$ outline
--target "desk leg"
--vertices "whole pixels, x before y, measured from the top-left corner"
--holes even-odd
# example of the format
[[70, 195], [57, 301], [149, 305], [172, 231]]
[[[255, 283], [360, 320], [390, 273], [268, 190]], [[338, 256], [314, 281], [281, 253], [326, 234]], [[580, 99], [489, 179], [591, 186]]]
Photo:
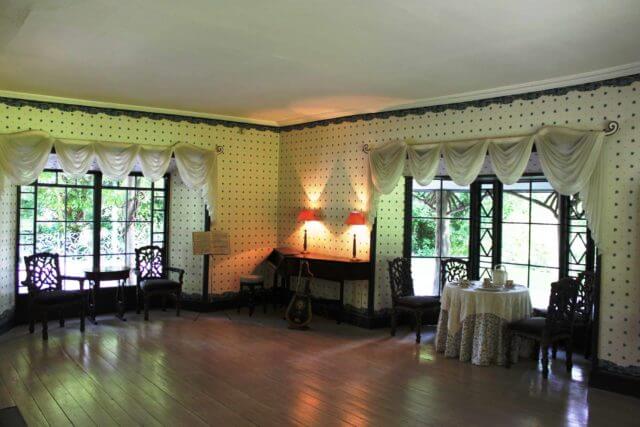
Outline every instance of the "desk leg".
[[339, 325], [342, 321], [343, 316], [344, 298], [344, 281], [340, 281], [340, 292], [339, 307], [339, 311], [338, 315], [337, 322]]
[[125, 281], [118, 281], [118, 285], [116, 293], [116, 301], [117, 317], [121, 320], [126, 322], [125, 313], [126, 304], [125, 297]]
[[90, 292], [89, 305], [89, 317], [91, 322], [95, 325], [97, 325], [96, 314], [96, 299], [97, 299], [96, 295], [99, 288], [99, 282], [94, 282]]

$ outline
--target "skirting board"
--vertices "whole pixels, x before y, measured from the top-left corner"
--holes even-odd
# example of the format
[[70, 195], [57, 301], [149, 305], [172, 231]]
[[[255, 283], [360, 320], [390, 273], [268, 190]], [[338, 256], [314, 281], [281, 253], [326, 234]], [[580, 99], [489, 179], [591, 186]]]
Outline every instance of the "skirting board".
[[15, 310], [11, 309], [7, 310], [1, 314], [0, 315], [0, 334], [4, 333], [11, 329], [14, 325], [14, 322]]
[[634, 397], [640, 398], [640, 376], [634, 375], [628, 375], [622, 372], [616, 372], [598, 365], [592, 371], [589, 378], [589, 386], [592, 387], [617, 393]]

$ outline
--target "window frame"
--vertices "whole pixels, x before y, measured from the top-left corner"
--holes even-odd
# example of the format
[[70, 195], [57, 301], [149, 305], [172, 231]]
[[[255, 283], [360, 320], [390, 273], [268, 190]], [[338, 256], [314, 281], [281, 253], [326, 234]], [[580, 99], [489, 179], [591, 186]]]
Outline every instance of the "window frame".
[[[502, 218], [504, 187], [495, 175], [479, 175], [475, 181], [470, 185], [471, 208], [470, 213], [470, 232], [468, 258], [470, 262], [470, 277], [475, 278], [480, 277], [481, 207], [481, 200], [482, 192], [488, 184], [492, 184], [493, 198], [492, 233], [492, 251], [491, 255], [493, 266], [502, 263]], [[572, 229], [572, 214], [571, 209], [572, 197], [558, 195], [559, 221], [559, 242], [558, 279], [576, 273], [575, 264], [571, 264], [569, 254]], [[413, 188], [414, 178], [406, 175], [405, 179], [403, 256], [411, 261], [413, 257], [412, 252]], [[590, 231], [586, 227], [585, 271], [594, 271], [595, 266], [596, 250]], [[547, 181], [543, 174], [537, 173], [525, 173], [518, 182]], [[450, 176], [438, 175], [434, 179], [450, 180]], [[538, 266], [528, 263], [529, 268]], [[534, 223], [529, 222], [529, 227]]]
[[[38, 188], [44, 187], [53, 188], [62, 188], [66, 190], [70, 188], [78, 188], [91, 189], [93, 193], [93, 220], [85, 222], [93, 224], [93, 245], [91, 257], [93, 270], [99, 270], [101, 265], [101, 256], [106, 255], [114, 255], [109, 253], [102, 254], [100, 250], [100, 238], [102, 227], [102, 189], [142, 190], [151, 192], [151, 218], [150, 233], [151, 239], [149, 243], [160, 244], [169, 254], [169, 241], [168, 237], [169, 229], [170, 195], [170, 174], [166, 173], [162, 178], [164, 182], [164, 188], [157, 188], [152, 184], [150, 188], [124, 185], [103, 185], [104, 176], [101, 171], [88, 171], [87, 174], [93, 176], [93, 185], [84, 185], [60, 183], [58, 179], [63, 173], [62, 169], [46, 168], [42, 172], [56, 173], [56, 183], [42, 183], [37, 180], [30, 184], [16, 187], [16, 198], [17, 202], [16, 215], [15, 252], [15, 289], [16, 295], [21, 295], [20, 289], [24, 288], [20, 282], [20, 273], [23, 260], [20, 254], [20, 246], [29, 246], [29, 244], [21, 244], [21, 235], [29, 234], [33, 235], [32, 252], [36, 254], [38, 216], [37, 211], [38, 207], [37, 200]], [[22, 194], [33, 194], [33, 207], [28, 209], [33, 209], [33, 233], [21, 233], [21, 213], [23, 209], [21, 205]], [[161, 244], [155, 238], [153, 224], [153, 216], [155, 209], [155, 195], [158, 191], [164, 199], [163, 213], [164, 217], [163, 226], [161, 233], [163, 237]], [[135, 177], [137, 182], [137, 177], [143, 177], [142, 172], [133, 171], [127, 177]], [[23, 187], [31, 187], [35, 190], [31, 192], [21, 191]], [[56, 222], [68, 223], [77, 221], [67, 221], [66, 211], [64, 220]], [[103, 284], [108, 287], [107, 283]]]

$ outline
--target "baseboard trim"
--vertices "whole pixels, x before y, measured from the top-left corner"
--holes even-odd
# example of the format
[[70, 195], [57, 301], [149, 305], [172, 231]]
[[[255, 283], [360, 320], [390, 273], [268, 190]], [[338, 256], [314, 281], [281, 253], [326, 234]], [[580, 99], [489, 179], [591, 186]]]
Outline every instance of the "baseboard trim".
[[627, 375], [602, 368], [598, 366], [591, 372], [589, 380], [589, 386], [595, 388], [613, 392], [638, 398], [640, 398], [640, 377]]
[[0, 334], [6, 333], [8, 331], [14, 326], [15, 322], [15, 309], [10, 309], [0, 314]]

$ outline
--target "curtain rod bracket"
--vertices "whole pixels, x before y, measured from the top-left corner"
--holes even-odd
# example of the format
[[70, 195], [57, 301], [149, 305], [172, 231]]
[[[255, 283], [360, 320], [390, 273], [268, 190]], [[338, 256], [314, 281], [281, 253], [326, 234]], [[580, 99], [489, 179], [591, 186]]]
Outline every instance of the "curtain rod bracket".
[[608, 122], [606, 127], [604, 130], [606, 136], [610, 136], [616, 134], [619, 129], [619, 123], [616, 121], [612, 121]]
[[216, 153], [220, 154], [224, 154], [224, 146], [220, 145], [216, 145], [215, 149], [216, 151]]

